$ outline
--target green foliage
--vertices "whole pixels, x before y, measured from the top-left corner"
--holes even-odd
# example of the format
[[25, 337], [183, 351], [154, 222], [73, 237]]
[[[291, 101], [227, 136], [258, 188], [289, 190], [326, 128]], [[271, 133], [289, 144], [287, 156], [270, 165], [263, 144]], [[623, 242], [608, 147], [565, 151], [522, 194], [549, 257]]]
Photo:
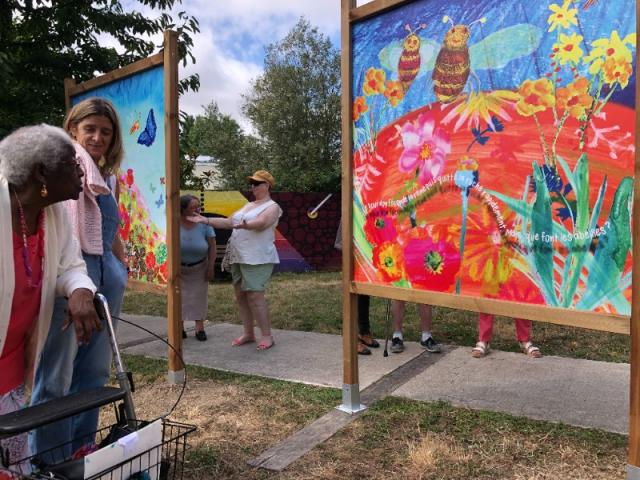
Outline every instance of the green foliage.
[[244, 97], [243, 113], [251, 120], [263, 143], [267, 155], [259, 159], [260, 167], [269, 169], [278, 181], [277, 189], [293, 191], [337, 191], [340, 186], [340, 55], [328, 39], [302, 17], [284, 39], [268, 46], [266, 52], [264, 73], [253, 82], [252, 91]]
[[[125, 12], [121, 2], [117, 0], [0, 0], [0, 138], [21, 125], [45, 122], [60, 126], [64, 115], [64, 78], [74, 78], [78, 83], [93, 78], [97, 72], [107, 72], [148, 56], [161, 46], [144, 39], [168, 29], [174, 29], [178, 34], [179, 57], [185, 66], [188, 60], [196, 62], [191, 52], [193, 43], [191, 35], [199, 32], [198, 20], [184, 12], [177, 12], [175, 20], [168, 12], [181, 3], [181, 0], [137, 0], [127, 4], [138, 4], [145, 12], [133, 11]], [[180, 81], [180, 92], [188, 89], [197, 90], [199, 86], [198, 75], [193, 75]], [[108, 34], [125, 52], [119, 54], [114, 47], [101, 45], [97, 36]]]
[[[193, 146], [198, 155], [205, 155], [210, 157], [215, 161], [217, 173], [210, 175], [222, 188], [233, 189], [246, 188], [246, 176], [259, 168], [261, 158], [260, 143], [255, 139], [244, 134], [240, 126], [232, 117], [221, 113], [216, 103], [212, 102], [204, 108], [204, 115], [199, 115], [195, 117], [187, 136], [186, 143]], [[206, 184], [206, 179], [199, 179]]]
[[181, 189], [192, 190], [199, 190], [204, 188], [204, 183], [202, 179], [197, 177], [195, 170], [195, 162], [200, 153], [196, 143], [193, 140], [192, 133], [196, 118], [181, 111], [179, 139], [180, 167], [180, 183]]

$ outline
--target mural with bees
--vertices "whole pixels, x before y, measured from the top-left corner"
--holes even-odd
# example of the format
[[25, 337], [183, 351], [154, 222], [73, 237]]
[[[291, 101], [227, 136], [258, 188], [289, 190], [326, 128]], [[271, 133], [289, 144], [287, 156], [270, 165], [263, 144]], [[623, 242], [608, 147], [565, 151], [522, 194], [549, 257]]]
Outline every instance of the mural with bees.
[[352, 25], [352, 110], [355, 277], [356, 281], [629, 316], [631, 305], [632, 234], [631, 215], [635, 162], [636, 0], [484, 0], [411, 0]]

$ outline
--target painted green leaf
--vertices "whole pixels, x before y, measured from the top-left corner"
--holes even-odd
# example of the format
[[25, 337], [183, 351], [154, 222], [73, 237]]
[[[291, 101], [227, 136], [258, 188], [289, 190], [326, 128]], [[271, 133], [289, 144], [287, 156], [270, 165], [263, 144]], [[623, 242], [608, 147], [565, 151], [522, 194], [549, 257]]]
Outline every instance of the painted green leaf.
[[552, 236], [553, 224], [551, 213], [551, 202], [549, 192], [542, 172], [534, 161], [533, 167], [536, 186], [536, 197], [532, 206], [531, 227], [531, 232], [533, 237], [532, 246], [534, 262], [537, 273], [541, 281], [542, 292], [548, 305], [557, 305], [558, 303], [553, 286], [553, 246], [551, 242], [544, 240]]
[[563, 284], [562, 295], [562, 306], [567, 307], [572, 305], [574, 296], [590, 240], [587, 235], [590, 218], [589, 211], [589, 172], [587, 156], [583, 153], [577, 162], [574, 173], [574, 189], [576, 197], [576, 217], [574, 227], [574, 233], [579, 232], [585, 232], [584, 238], [580, 237], [573, 237], [570, 243], [568, 258], [565, 264], [565, 273], [562, 279]]
[[591, 310], [601, 303], [618, 288], [628, 253], [631, 247], [631, 224], [629, 207], [633, 192], [633, 179], [625, 176], [620, 183], [616, 191], [608, 220], [604, 225], [605, 232], [600, 236], [593, 261], [590, 267], [585, 294], [578, 304], [578, 308]]

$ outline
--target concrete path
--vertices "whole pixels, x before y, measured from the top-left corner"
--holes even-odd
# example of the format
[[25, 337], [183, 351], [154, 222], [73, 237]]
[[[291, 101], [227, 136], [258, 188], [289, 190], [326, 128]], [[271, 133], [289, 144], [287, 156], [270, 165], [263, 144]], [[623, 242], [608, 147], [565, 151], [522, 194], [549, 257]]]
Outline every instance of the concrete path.
[[[546, 356], [535, 360], [521, 354], [494, 351], [484, 359], [472, 359], [469, 347], [451, 347], [414, 377], [394, 388], [392, 395], [427, 401], [443, 400], [458, 406], [509, 413], [515, 415], [626, 434], [629, 408], [629, 365]], [[184, 343], [184, 356], [187, 363], [228, 371], [338, 388], [342, 388], [342, 342], [340, 336], [307, 332], [274, 330], [275, 347], [259, 353], [253, 344], [233, 348], [230, 341], [241, 333], [241, 327], [229, 324], [212, 324], [205, 327], [209, 338], [206, 342], [199, 342], [193, 336], [192, 329]], [[419, 355], [426, 355], [417, 343], [406, 342], [407, 350], [401, 354], [382, 357], [382, 347], [370, 356], [359, 356], [360, 386], [363, 390]], [[118, 328], [119, 341], [125, 352], [159, 358], [166, 358], [167, 346], [131, 326], [121, 323]], [[166, 319], [159, 317], [124, 315], [125, 319], [134, 321], [163, 336], [166, 332]]]

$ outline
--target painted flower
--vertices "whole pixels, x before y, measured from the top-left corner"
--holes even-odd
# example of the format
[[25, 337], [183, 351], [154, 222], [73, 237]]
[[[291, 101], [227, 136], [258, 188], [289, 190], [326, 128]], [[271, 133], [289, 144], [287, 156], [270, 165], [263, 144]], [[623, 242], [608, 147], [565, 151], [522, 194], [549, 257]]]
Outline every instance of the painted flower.
[[450, 244], [443, 241], [435, 242], [428, 238], [413, 238], [408, 241], [404, 249], [405, 265], [407, 277], [413, 286], [422, 286], [434, 291], [449, 291], [453, 285], [460, 268], [460, 256], [456, 248]]
[[156, 266], [156, 260], [155, 256], [152, 252], [148, 252], [146, 256], [145, 257], [145, 261], [147, 268], [151, 270], [152, 269]]
[[632, 60], [632, 53], [629, 47], [633, 48], [636, 43], [636, 34], [632, 33], [621, 39], [617, 31], [613, 29], [610, 38], [602, 38], [591, 42], [592, 49], [589, 55], [582, 60], [586, 64], [590, 64], [589, 73], [594, 75], [601, 71], [606, 60], [612, 57], [626, 62], [630, 64]]
[[129, 214], [124, 204], [120, 203], [119, 207], [120, 215], [120, 222], [119, 233], [122, 239], [126, 241], [129, 239], [129, 235], [131, 227], [131, 223]]
[[366, 103], [366, 98], [362, 96], [358, 96], [353, 105], [353, 120], [354, 122], [358, 120], [362, 114], [368, 111], [368, 106]]
[[578, 25], [576, 16], [578, 12], [577, 8], [569, 8], [571, 5], [573, 0], [565, 0], [562, 6], [555, 4], [551, 4], [548, 9], [553, 12], [549, 16], [547, 22], [550, 26], [548, 30], [550, 32], [554, 31], [554, 30], [559, 27], [567, 29], [572, 24], [576, 26]]
[[454, 181], [457, 186], [462, 189], [466, 189], [478, 182], [478, 163], [472, 158], [465, 155], [459, 160], [457, 169], [454, 175]]
[[396, 107], [400, 101], [404, 98], [404, 89], [399, 81], [386, 81], [386, 87], [384, 91], [384, 95], [392, 106]]
[[551, 81], [545, 78], [534, 80], [525, 80], [519, 88], [518, 93], [520, 97], [516, 106], [518, 113], [524, 116], [531, 116], [538, 112], [542, 112], [555, 105], [555, 97], [553, 91], [553, 85]]
[[494, 115], [506, 121], [512, 120], [507, 109], [513, 107], [519, 98], [518, 93], [508, 90], [497, 90], [488, 92], [472, 92], [466, 100], [460, 102], [452, 108], [442, 120], [443, 125], [451, 122], [454, 118], [458, 118], [454, 126], [454, 131], [457, 132], [466, 122], [467, 126], [478, 128], [482, 119], [490, 126], [493, 127], [493, 117]]
[[368, 241], [373, 245], [378, 245], [387, 242], [394, 242], [397, 236], [396, 222], [394, 217], [390, 216], [386, 211], [375, 211], [368, 214], [364, 227], [364, 231]]
[[372, 67], [367, 70], [363, 87], [364, 94], [368, 96], [383, 93], [385, 89], [385, 78], [386, 80], [385, 72], [381, 69], [376, 69]]
[[399, 280], [403, 277], [404, 271], [404, 261], [401, 247], [396, 242], [385, 242], [374, 247], [372, 257], [373, 255], [373, 263], [379, 274], [382, 279], [387, 282], [394, 282]]
[[564, 65], [568, 63], [578, 64], [583, 56], [583, 51], [580, 45], [584, 37], [573, 32], [571, 35], [567, 35], [560, 33], [558, 43], [553, 44], [553, 50], [555, 55], [555, 59], [561, 64]]
[[[462, 281], [463, 285], [470, 281], [481, 286], [483, 294], [489, 296], [497, 295], [501, 287], [511, 276], [514, 270], [515, 251], [509, 243], [509, 239], [501, 234], [497, 221], [490, 207], [486, 206], [471, 213], [467, 216], [467, 226], [462, 273], [463, 277]], [[459, 247], [460, 231], [460, 223], [445, 224], [436, 226], [432, 230], [432, 238], [437, 241], [452, 242], [454, 246]]]
[[556, 92], [556, 100], [558, 108], [567, 111], [573, 118], [578, 119], [585, 117], [587, 109], [591, 107], [593, 99], [589, 93], [589, 81], [584, 77], [580, 77], [565, 87], [558, 88]]
[[632, 67], [631, 63], [622, 58], [609, 57], [604, 61], [603, 68], [604, 78], [605, 82], [611, 86], [617, 82], [620, 84], [621, 88], [625, 88], [627, 85], [632, 72]]
[[419, 115], [418, 119], [414, 122], [407, 122], [401, 127], [396, 127], [401, 137], [404, 149], [399, 159], [399, 170], [403, 172], [412, 172], [419, 168], [419, 180], [423, 185], [435, 178], [439, 177], [444, 171], [446, 157], [451, 151], [451, 144], [449, 135], [444, 129], [435, 126], [435, 121], [431, 113], [427, 112]]
[[[167, 253], [168, 255], [166, 244], [164, 243], [160, 243], [155, 249], [155, 256], [157, 260], [158, 264], [163, 264], [166, 262], [167, 258]], [[153, 246], [153, 241], [152, 244]]]

